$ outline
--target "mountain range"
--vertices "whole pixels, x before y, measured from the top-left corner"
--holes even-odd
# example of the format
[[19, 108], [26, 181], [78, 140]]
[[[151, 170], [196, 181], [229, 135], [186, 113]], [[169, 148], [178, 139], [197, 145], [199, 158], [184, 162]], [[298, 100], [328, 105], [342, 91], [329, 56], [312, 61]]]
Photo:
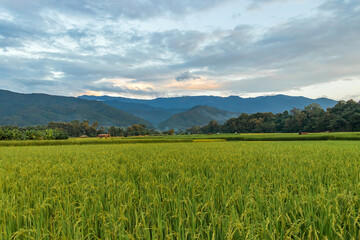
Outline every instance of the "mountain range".
[[168, 119], [162, 122], [159, 126], [160, 129], [166, 129], [164, 130], [173, 129], [185, 129], [189, 128], [193, 126], [200, 126], [208, 124], [210, 120], [214, 120], [221, 124], [223, 124], [227, 120], [231, 118], [237, 117], [239, 114], [217, 109], [213, 107], [202, 105], [198, 105], [184, 112], [175, 114]]
[[69, 122], [73, 120], [89, 120], [91, 123], [96, 121], [103, 126], [110, 126], [114, 125], [124, 127], [137, 123], [145, 125], [149, 127], [154, 127], [151, 123], [141, 118], [122, 111], [99, 101], [92, 101], [71, 97], [55, 96], [44, 94], [26, 94], [16, 93], [4, 90], [0, 90], [0, 125], [20, 126], [21, 127], [37, 125], [47, 125], [50, 121], [63, 122]]
[[149, 100], [118, 97], [102, 96], [93, 96], [83, 95], [78, 98], [84, 99], [101, 101], [106, 103], [114, 101], [131, 104], [144, 104], [148, 106], [160, 109], [171, 110], [177, 109], [180, 110], [186, 110], [198, 105], [204, 105], [214, 107], [223, 110], [232, 112], [243, 113], [269, 112], [278, 113], [295, 108], [301, 108], [312, 103], [318, 103], [325, 109], [334, 105], [337, 101], [325, 98], [312, 99], [304, 97], [297, 97], [284, 95], [264, 96], [252, 98], [243, 98], [236, 96], [223, 97], [215, 96], [190, 96], [166, 98], [158, 98]]
[[[166, 98], [158, 98], [150, 100], [125, 98], [124, 97], [96, 96], [83, 95], [78, 98], [84, 99], [100, 101], [123, 111], [128, 112], [134, 115], [145, 119], [161, 129], [173, 128], [177, 129], [190, 127], [196, 125], [203, 125], [205, 121], [220, 119], [218, 115], [229, 116], [235, 116], [244, 113], [269, 112], [278, 113], [295, 108], [303, 109], [306, 106], [313, 103], [318, 103], [323, 108], [333, 107], [337, 101], [325, 98], [312, 99], [304, 97], [298, 97], [283, 95], [267, 96], [251, 98], [243, 98], [236, 96], [223, 97], [213, 96], [193, 96]], [[211, 110], [205, 106], [212, 107]], [[197, 106], [200, 106], [195, 109], [191, 109]], [[208, 114], [218, 112], [215, 114]]]
[[125, 98], [121, 97], [99, 96], [90, 96], [84, 95], [77, 98], [73, 97], [56, 96], [44, 94], [25, 94], [12, 92], [4, 90], [0, 90], [0, 125], [28, 126], [37, 125], [44, 125], [51, 121], [60, 122], [68, 122], [74, 120], [88, 120], [92, 122], [98, 121], [99, 125], [107, 127], [112, 125], [120, 127], [126, 127], [136, 123], [145, 125], [151, 128], [157, 128], [162, 130], [174, 128], [175, 129], [182, 129], [189, 128], [196, 125], [202, 125], [206, 124], [211, 120], [215, 120], [221, 123], [225, 122], [229, 118], [235, 117], [242, 113], [270, 112], [277, 113], [289, 110], [295, 107], [301, 109], [312, 103], [319, 103], [324, 109], [335, 106], [336, 101], [325, 98], [313, 99], [302, 97], [295, 97], [283, 95], [269, 96], [250, 98], [243, 98], [236, 96], [223, 97], [211, 96], [196, 96], [165, 98], [158, 98], [150, 100]]

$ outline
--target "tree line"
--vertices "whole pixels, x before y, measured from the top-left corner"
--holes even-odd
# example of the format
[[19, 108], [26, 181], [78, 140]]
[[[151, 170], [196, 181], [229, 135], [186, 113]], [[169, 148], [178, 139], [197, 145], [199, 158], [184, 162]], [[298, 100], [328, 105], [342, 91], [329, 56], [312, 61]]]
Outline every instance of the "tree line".
[[0, 126], [0, 140], [50, 140], [67, 139], [70, 137], [95, 137], [101, 134], [110, 134], [110, 136], [118, 136], [122, 137], [146, 135], [174, 134], [174, 130], [170, 130], [165, 132], [160, 132], [153, 129], [148, 129], [145, 125], [139, 124], [134, 124], [126, 128], [124, 128], [113, 126], [106, 128], [102, 126], [99, 126], [98, 121], [90, 124], [88, 120], [78, 121], [80, 120], [75, 120], [70, 122], [50, 122], [45, 126], [36, 126], [23, 128], [11, 126]]
[[126, 128], [124, 128], [113, 126], [106, 128], [101, 126], [96, 122], [90, 125], [89, 120], [83, 120], [82, 122], [75, 120], [71, 122], [50, 122], [46, 127], [52, 129], [57, 129], [63, 131], [71, 137], [79, 137], [83, 136], [90, 137], [95, 137], [100, 134], [104, 134], [107, 133], [111, 136], [119, 136], [126, 137], [130, 136], [149, 135], [156, 135], [161, 133], [153, 129], [146, 128], [146, 126], [141, 124], [134, 124]]
[[195, 126], [185, 131], [185, 133], [194, 134], [205, 134], [222, 132], [223, 133], [277, 133], [312, 132], [319, 132], [332, 131], [343, 132], [360, 131], [360, 104], [352, 100], [347, 101], [340, 101], [333, 107], [326, 110], [322, 109], [320, 105], [315, 103], [307, 106], [302, 110], [300, 109], [294, 108], [290, 111], [285, 111], [282, 113], [274, 114], [270, 112], [268, 113], [260, 113], [250, 114], [242, 113], [239, 117], [230, 119], [221, 125], [214, 121], [210, 121], [206, 126]]
[[58, 129], [47, 129], [43, 127], [39, 126], [35, 127], [23, 128], [7, 126], [4, 126], [0, 127], [0, 140], [51, 140], [68, 139], [69, 136], [64, 132]]

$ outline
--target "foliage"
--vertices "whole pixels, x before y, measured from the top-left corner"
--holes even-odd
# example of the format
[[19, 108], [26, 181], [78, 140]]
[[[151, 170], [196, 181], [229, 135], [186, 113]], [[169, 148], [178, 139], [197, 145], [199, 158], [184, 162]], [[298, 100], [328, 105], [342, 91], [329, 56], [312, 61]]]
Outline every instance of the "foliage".
[[118, 127], [112, 126], [108, 128], [104, 128], [103, 126], [99, 126], [98, 122], [94, 122], [94, 123], [90, 125], [88, 120], [83, 120], [81, 123], [78, 119], [70, 122], [50, 122], [45, 126], [40, 126], [24, 128], [20, 128], [11, 126], [0, 127], [0, 140], [40, 140], [63, 139], [67, 139], [68, 136], [73, 137], [80, 137], [85, 135], [87, 137], [95, 137], [99, 134], [109, 133], [113, 137], [154, 135], [160, 135], [160, 132], [153, 129], [148, 129], [145, 125], [139, 124], [134, 124], [130, 126], [125, 129]]
[[196, 134], [203, 133], [205, 134], [218, 132], [231, 133], [273, 133], [278, 132], [282, 133], [301, 132], [346, 131], [360, 131], [360, 104], [352, 100], [346, 101], [348, 102], [340, 101], [332, 108], [328, 108], [325, 112], [320, 105], [314, 103], [307, 106], [302, 110], [295, 108], [289, 112], [287, 111], [277, 114], [270, 113], [242, 114], [238, 117], [229, 119], [223, 125], [219, 125], [214, 121], [212, 121], [204, 127], [195, 126], [187, 130], [188, 133]]
[[90, 126], [87, 120], [81, 122], [77, 120], [68, 123], [58, 122], [60, 123], [50, 122], [47, 127], [54, 129], [60, 129], [66, 132], [69, 136], [74, 137], [79, 137], [83, 135], [90, 137], [95, 137], [99, 134], [109, 133], [112, 137], [121, 136], [131, 136], [148, 135], [153, 134], [151, 135], [160, 134], [156, 130], [146, 128], [146, 126], [141, 124], [134, 124], [130, 126], [125, 129], [118, 127], [112, 126], [108, 128], [105, 128], [102, 126], [99, 127], [97, 122], [95, 122]]
[[52, 122], [48, 123], [47, 128], [54, 129], [59, 129], [65, 132], [71, 137], [78, 137], [82, 135], [86, 135], [90, 137], [94, 137], [97, 136], [97, 131], [98, 123], [94, 122], [90, 127], [89, 122], [90, 121], [85, 120], [81, 122], [77, 120], [70, 122]]
[[46, 129], [26, 128], [28, 129], [13, 127], [0, 127], [0, 140], [51, 140], [68, 139], [68, 135], [62, 131], [58, 129]]
[[127, 129], [120, 128], [113, 126], [108, 129], [109, 134], [112, 136], [122, 136], [126, 137], [133, 136], [140, 136], [153, 135], [157, 135], [161, 134], [157, 131], [153, 129], [146, 128], [146, 126], [141, 124], [133, 124], [133, 125], [126, 128]]
[[170, 129], [166, 131], [163, 131], [163, 134], [170, 135], [174, 135], [175, 134], [175, 130], [174, 129]]

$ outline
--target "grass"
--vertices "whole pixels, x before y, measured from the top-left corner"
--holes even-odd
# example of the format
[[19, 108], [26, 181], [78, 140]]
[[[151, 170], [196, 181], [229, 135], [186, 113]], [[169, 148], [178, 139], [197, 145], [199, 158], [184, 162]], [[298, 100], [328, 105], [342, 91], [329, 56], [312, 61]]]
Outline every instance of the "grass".
[[0, 239], [306, 239], [359, 239], [360, 219], [360, 174], [359, 143], [354, 141], [308, 141], [304, 142], [226, 142], [168, 143], [46, 146], [0, 147]]

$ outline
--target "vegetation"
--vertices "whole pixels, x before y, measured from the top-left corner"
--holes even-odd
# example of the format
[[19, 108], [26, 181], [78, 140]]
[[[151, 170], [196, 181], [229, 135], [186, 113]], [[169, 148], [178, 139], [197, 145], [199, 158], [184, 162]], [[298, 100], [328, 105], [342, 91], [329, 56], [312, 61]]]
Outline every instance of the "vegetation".
[[212, 142], [148, 144], [64, 146], [24, 147], [0, 147], [0, 239], [306, 239], [358, 239], [360, 235], [359, 213], [360, 203], [358, 142], [327, 142]]
[[196, 126], [189, 129], [186, 131], [193, 134], [196, 133], [215, 133], [219, 132], [230, 133], [273, 133], [277, 132], [281, 133], [308, 132], [340, 131], [343, 132], [360, 131], [360, 104], [352, 100], [338, 102], [333, 108], [329, 108], [325, 111], [317, 104], [311, 104], [307, 106], [302, 110], [295, 108], [289, 112], [287, 111], [277, 114], [270, 113], [242, 114], [237, 118], [228, 119], [225, 124], [221, 125], [214, 121], [210, 121], [210, 123], [203, 127]]
[[0, 127], [0, 140], [51, 140], [68, 139], [68, 135], [62, 131], [57, 129], [44, 129], [40, 127], [36, 128], [29, 128], [23, 129], [25, 128], [11, 127]]
[[59, 129], [63, 131], [71, 137], [79, 137], [83, 135], [90, 136], [88, 137], [93, 137], [97, 136], [98, 132], [97, 127], [98, 129], [98, 124], [99, 123], [95, 122], [91, 125], [90, 126], [89, 121], [85, 120], [81, 122], [77, 120], [70, 122], [52, 122], [48, 123], [47, 128], [52, 129]]
[[[83, 120], [82, 122], [75, 120], [71, 122], [51, 122], [45, 126], [41, 126], [22, 128], [10, 126], [0, 126], [0, 140], [46, 140], [67, 139], [68, 136], [73, 137], [95, 137], [99, 134], [107, 133], [114, 137], [120, 137], [143, 136], [151, 135], [153, 136], [160, 135], [160, 132], [156, 131], [157, 130], [147, 128], [145, 125], [139, 124], [134, 124], [124, 129], [120, 127], [111, 126], [110, 128], [99, 127], [97, 121], [90, 125], [88, 120]], [[169, 135], [174, 134], [174, 130], [170, 130], [163, 133]]]
[[50, 140], [44, 141], [5, 141], [0, 141], [0, 147], [3, 146], [49, 146], [72, 145], [98, 145], [119, 144], [123, 144], [146, 143], [171, 143], [192, 142], [194, 139], [178, 138], [180, 139], [157, 138], [125, 138], [119, 137], [112, 138], [114, 137], [106, 139], [94, 138], [83, 139], [77, 138], [72, 138], [67, 140], [59, 141]]
[[79, 145], [95, 145], [120, 144], [143, 143], [171, 143], [194, 142], [205, 142], [214, 141], [218, 142], [225, 141], [320, 141], [329, 140], [336, 141], [340, 140], [345, 141], [351, 140], [360, 141], [360, 132], [344, 133], [318, 133], [305, 135], [301, 135], [290, 133], [285, 134], [283, 133], [261, 134], [228, 134], [200, 135], [196, 134], [192, 135], [172, 135], [170, 130], [167, 135], [152, 136], [129, 136], [125, 138], [123, 137], [112, 137], [107, 139], [93, 138], [72, 138], [60, 141], [49, 140], [37, 141], [39, 140], [21, 141], [0, 141], [0, 146], [34, 146]]

